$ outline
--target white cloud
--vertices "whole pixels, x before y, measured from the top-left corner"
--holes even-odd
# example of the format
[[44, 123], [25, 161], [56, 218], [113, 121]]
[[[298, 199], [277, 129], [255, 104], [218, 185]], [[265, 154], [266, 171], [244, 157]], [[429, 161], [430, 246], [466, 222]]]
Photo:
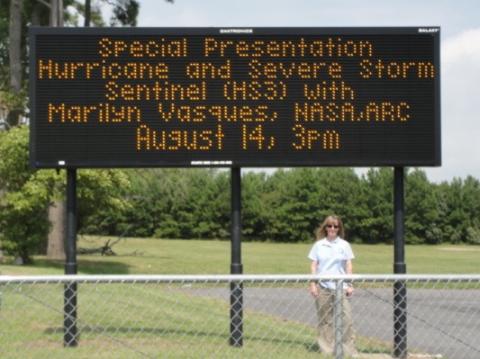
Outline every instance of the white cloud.
[[467, 30], [453, 37], [447, 39], [443, 42], [441, 58], [442, 74], [442, 142], [443, 164], [441, 168], [428, 170], [430, 179], [437, 181], [470, 175], [480, 178], [480, 113], [479, 109], [480, 95], [478, 83], [480, 79], [480, 28]]
[[442, 47], [442, 65], [449, 68], [461, 62], [469, 59], [478, 61], [480, 58], [480, 28], [476, 28], [465, 31], [456, 36], [446, 39]]

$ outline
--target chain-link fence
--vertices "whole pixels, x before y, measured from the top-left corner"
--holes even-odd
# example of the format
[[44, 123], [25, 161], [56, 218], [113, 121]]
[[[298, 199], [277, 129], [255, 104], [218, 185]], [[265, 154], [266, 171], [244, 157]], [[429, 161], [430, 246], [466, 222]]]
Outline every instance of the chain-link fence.
[[[395, 356], [414, 358], [429, 358], [472, 359], [480, 357], [480, 276], [333, 276], [236, 276], [74, 276], [0, 277], [0, 358], [272, 358], [329, 358], [334, 357], [387, 358]], [[309, 292], [311, 280], [334, 281], [338, 288], [324, 293], [331, 308], [317, 311], [315, 300]], [[344, 351], [350, 318], [344, 314], [351, 307], [351, 320], [353, 324], [355, 352]], [[354, 295], [346, 299], [342, 287], [351, 284], [355, 287]], [[323, 344], [330, 336], [333, 354], [322, 353]], [[322, 331], [322, 322], [327, 324], [327, 332]], [[328, 318], [319, 318], [321, 312]]]

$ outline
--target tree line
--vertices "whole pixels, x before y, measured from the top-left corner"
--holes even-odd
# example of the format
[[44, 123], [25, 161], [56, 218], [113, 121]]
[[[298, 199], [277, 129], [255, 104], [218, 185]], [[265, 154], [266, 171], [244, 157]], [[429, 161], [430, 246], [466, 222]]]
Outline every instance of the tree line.
[[[148, 169], [78, 170], [78, 189], [79, 233], [128, 237], [147, 237], [193, 239], [228, 239], [230, 235], [230, 172], [225, 170], [196, 168], [192, 169]], [[393, 168], [375, 168], [360, 176], [351, 168], [323, 168], [307, 168], [281, 169], [269, 174], [262, 172], [244, 172], [242, 178], [242, 235], [244, 240], [283, 242], [304, 242], [313, 240], [313, 232], [326, 215], [334, 213], [344, 218], [348, 241], [362, 243], [391, 243], [393, 239]], [[47, 213], [52, 202], [65, 195], [65, 171], [44, 170], [35, 171], [28, 166], [28, 127], [18, 127], [6, 132], [0, 132], [0, 240], [0, 249], [29, 261], [31, 254], [44, 251], [50, 225]], [[407, 169], [405, 177], [405, 237], [408, 244], [468, 243], [480, 245], [480, 181], [470, 176], [464, 179], [456, 178], [449, 182], [431, 183], [422, 169]]]
[[[242, 236], [246, 240], [281, 242], [299, 242], [312, 241], [314, 231], [327, 215], [335, 213], [344, 219], [349, 241], [361, 243], [393, 243], [393, 168], [370, 169], [365, 175], [359, 175], [351, 168], [299, 168], [275, 171], [272, 175], [261, 172], [247, 172], [242, 175]], [[128, 202], [123, 211], [114, 213], [107, 209], [93, 215], [85, 214], [82, 231], [92, 234], [191, 239], [195, 238], [212, 239], [230, 238], [230, 172], [208, 169], [150, 169], [125, 171], [130, 187], [123, 197]], [[463, 243], [480, 244], [480, 182], [472, 177], [436, 184], [429, 181], [424, 171], [417, 169], [411, 169], [406, 172], [405, 185], [405, 237], [408, 244]]]

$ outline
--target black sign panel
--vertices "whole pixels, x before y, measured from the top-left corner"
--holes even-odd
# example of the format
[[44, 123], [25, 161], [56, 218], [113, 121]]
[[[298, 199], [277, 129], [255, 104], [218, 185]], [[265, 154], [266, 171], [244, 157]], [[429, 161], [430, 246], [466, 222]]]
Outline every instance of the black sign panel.
[[440, 165], [440, 105], [439, 28], [252, 28], [227, 29], [213, 28], [32, 28], [30, 34], [31, 64], [30, 70], [31, 148], [31, 164], [37, 167], [244, 166], [259, 167], [278, 166], [436, 166]]

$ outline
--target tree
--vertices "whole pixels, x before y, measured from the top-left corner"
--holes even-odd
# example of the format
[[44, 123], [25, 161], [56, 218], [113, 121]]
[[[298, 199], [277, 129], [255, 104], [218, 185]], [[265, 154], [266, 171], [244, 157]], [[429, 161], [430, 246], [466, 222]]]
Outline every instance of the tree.
[[312, 183], [309, 179], [311, 174], [309, 169], [301, 169], [288, 171], [282, 170], [278, 170], [270, 177], [265, 187], [267, 192], [265, 196], [266, 202], [265, 209], [270, 210], [266, 215], [266, 224], [265, 239], [282, 242], [295, 242], [301, 240], [307, 240], [309, 236], [308, 231], [309, 222], [306, 217], [309, 207], [307, 199], [309, 195], [313, 192]]
[[[39, 253], [45, 250], [47, 242], [47, 236], [50, 226], [48, 218], [48, 206], [65, 191], [65, 171], [44, 170], [34, 171], [30, 168], [28, 160], [28, 126], [19, 126], [7, 132], [0, 133], [0, 190], [2, 194], [0, 198], [0, 240], [2, 249], [8, 254], [21, 258], [24, 263], [30, 263], [32, 254]], [[79, 172], [78, 189], [80, 221], [94, 208], [99, 208], [115, 210], [120, 212], [125, 209], [125, 201], [117, 196], [119, 189], [129, 187], [128, 179], [121, 170], [85, 170]]]
[[38, 178], [28, 164], [28, 130], [25, 126], [15, 128], [7, 133], [2, 133], [0, 140], [0, 179], [0, 188], [3, 193], [0, 202], [0, 235], [1, 245], [7, 254], [18, 256], [26, 263], [31, 262], [30, 253], [38, 249], [42, 240], [48, 231], [48, 223], [46, 216], [46, 209], [48, 205], [44, 186], [34, 186], [35, 182]]
[[[84, 9], [78, 0], [51, 0], [49, 5], [46, 1], [30, 0], [12, 0], [8, 9], [3, 2], [0, 8], [1, 15], [6, 14], [5, 18], [9, 18], [8, 35], [6, 31], [0, 35], [0, 57], [2, 69], [0, 75], [8, 72], [10, 76], [2, 76], [0, 86], [0, 105], [7, 113], [7, 128], [11, 128], [19, 124], [19, 116], [25, 112], [26, 102], [26, 91], [27, 85], [25, 79], [27, 59], [27, 26], [30, 24], [38, 26], [47, 25], [61, 26], [64, 18], [66, 24], [75, 25], [78, 19], [72, 11], [73, 7], [80, 12]], [[64, 209], [62, 196], [57, 196], [56, 201], [52, 202], [49, 212], [52, 225], [52, 230], [49, 236], [48, 254], [53, 258], [61, 258], [63, 254], [63, 217]], [[112, 0], [113, 10], [111, 21], [117, 25], [126, 25], [135, 26], [139, 7], [137, 0]], [[99, 6], [95, 6], [89, 10], [89, 18], [91, 17], [95, 25], [100, 26], [104, 25]], [[8, 56], [4, 51], [8, 46]], [[56, 12], [64, 14], [59, 17]], [[10, 71], [4, 71], [6, 67]], [[1, 22], [0, 26], [5, 26]]]
[[[19, 96], [22, 88], [22, 78], [21, 55], [21, 26], [22, 0], [11, 0], [10, 3], [9, 32], [9, 49], [10, 87], [11, 91], [14, 96]], [[21, 109], [17, 108], [13, 108], [9, 113], [7, 118], [7, 122], [10, 126], [14, 126], [18, 124], [18, 119]]]
[[336, 214], [348, 219], [349, 226], [352, 236], [356, 239], [355, 222], [358, 214], [357, 196], [360, 191], [360, 183], [359, 179], [352, 169], [345, 168], [337, 169], [332, 168], [326, 169], [301, 168], [287, 171], [281, 170], [270, 176], [264, 186], [267, 192], [264, 196], [265, 203], [265, 237], [271, 240], [292, 242], [301, 241], [311, 241], [315, 230], [323, 219], [329, 214]]
[[117, 0], [113, 6], [113, 15], [110, 20], [110, 26], [136, 26], [139, 9], [139, 5], [138, 1], [134, 0]]
[[[27, 39], [27, 29], [29, 25], [42, 26], [50, 25], [50, 9], [54, 3], [41, 0], [11, 0], [10, 2], [4, 1], [0, 3], [0, 31], [0, 47], [0, 108], [8, 113], [7, 118], [8, 127], [19, 125], [19, 116], [25, 113], [27, 98], [27, 66], [28, 62]], [[139, 4], [137, 0], [101, 0], [112, 6], [112, 15], [110, 19], [111, 24], [117, 26], [136, 26], [139, 9]], [[78, 26], [78, 18], [77, 13], [85, 15], [85, 7], [82, 0], [64, 0], [59, 3], [63, 5], [63, 18], [66, 25]], [[92, 22], [95, 26], [104, 26], [105, 22], [102, 17], [100, 3], [93, 5], [90, 11]], [[8, 19], [8, 27], [7, 25], [4, 19]]]
[[472, 244], [480, 244], [480, 181], [471, 176], [467, 176], [467, 177], [464, 181], [463, 191], [464, 197], [464, 205], [466, 209], [467, 217], [465, 222], [466, 226], [465, 241]]
[[475, 244], [480, 243], [480, 182], [469, 175], [465, 180], [459, 178], [455, 178], [449, 183], [443, 183], [438, 186], [438, 192], [441, 214], [440, 218], [442, 233], [444, 240], [453, 243], [459, 243], [463, 242]]
[[436, 195], [436, 187], [428, 181], [427, 177], [424, 171], [417, 169], [406, 174], [405, 189], [405, 212], [406, 210], [405, 225], [406, 232], [405, 235], [407, 244], [419, 244], [427, 243], [432, 244], [441, 243], [443, 239], [440, 224], [440, 217], [438, 197]]
[[393, 243], [393, 173], [391, 168], [381, 168], [379, 169], [370, 169], [365, 176], [363, 180], [363, 192], [362, 197], [364, 200], [364, 207], [366, 212], [359, 221], [358, 228], [360, 237], [367, 243]]
[[268, 219], [268, 215], [271, 211], [269, 207], [269, 193], [266, 188], [268, 178], [265, 173], [257, 173], [252, 172], [242, 175], [242, 195], [242, 234], [247, 239], [265, 240], [266, 236]]
[[[118, 234], [131, 236], [150, 237], [154, 235], [162, 237], [179, 238], [181, 234], [179, 219], [176, 209], [180, 204], [185, 202], [185, 198], [188, 194], [188, 187], [180, 174], [178, 169], [152, 169], [143, 171], [133, 170], [127, 171], [131, 184], [131, 188], [130, 192], [126, 194], [126, 199], [129, 203], [129, 207], [121, 221]], [[110, 218], [105, 221], [109, 222]]]

